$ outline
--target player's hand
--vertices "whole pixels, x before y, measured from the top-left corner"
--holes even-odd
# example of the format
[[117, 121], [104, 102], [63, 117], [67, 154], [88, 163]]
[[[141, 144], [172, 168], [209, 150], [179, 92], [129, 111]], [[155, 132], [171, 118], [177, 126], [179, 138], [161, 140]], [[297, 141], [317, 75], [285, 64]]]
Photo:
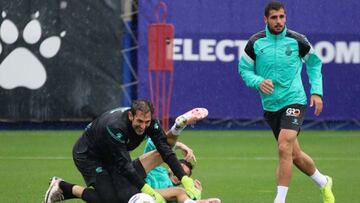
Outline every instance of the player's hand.
[[141, 192], [148, 194], [153, 197], [153, 198], [155, 201], [155, 203], [166, 203], [166, 200], [157, 192], [150, 186], [150, 185], [146, 184], [141, 188]]
[[322, 111], [323, 107], [323, 102], [321, 96], [317, 95], [311, 95], [310, 102], [310, 107], [313, 107], [315, 105], [314, 115], [319, 116]]
[[201, 191], [195, 187], [193, 179], [187, 176], [183, 176], [181, 180], [181, 182], [187, 194], [190, 198], [194, 200], [198, 200], [201, 199]]
[[189, 161], [194, 160], [196, 163], [196, 159], [195, 154], [194, 154], [192, 149], [188, 148], [184, 150], [183, 151], [184, 158], [185, 160], [191, 162]]
[[259, 87], [262, 92], [269, 95], [272, 94], [273, 90], [274, 90], [274, 86], [272, 80], [268, 79], [265, 80], [264, 80], [260, 83]]
[[193, 150], [186, 145], [180, 142], [177, 142], [176, 144], [176, 148], [181, 149], [185, 160], [188, 161], [194, 160], [196, 163], [196, 158], [194, 154]]

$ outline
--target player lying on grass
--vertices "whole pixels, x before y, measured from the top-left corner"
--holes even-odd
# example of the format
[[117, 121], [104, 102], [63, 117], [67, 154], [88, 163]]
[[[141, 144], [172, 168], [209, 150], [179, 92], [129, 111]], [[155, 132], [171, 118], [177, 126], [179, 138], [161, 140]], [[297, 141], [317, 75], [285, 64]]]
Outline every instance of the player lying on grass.
[[[184, 128], [188, 125], [193, 125], [198, 121], [206, 117], [208, 113], [206, 109], [202, 108], [196, 108], [182, 115], [177, 118], [175, 123], [172, 128], [172, 130], [167, 133], [168, 143], [172, 146], [175, 142], [175, 149], [181, 149], [185, 158], [180, 161], [185, 173], [189, 176], [193, 175], [192, 174], [193, 165], [189, 162], [193, 159], [196, 163], [196, 158], [193, 152], [189, 147], [182, 143], [177, 141], [178, 140], [178, 136]], [[187, 196], [183, 191], [177, 191], [184, 189], [180, 188], [175, 187], [181, 185], [180, 181], [174, 174], [171, 169], [167, 169], [159, 164], [161, 163], [156, 163], [158, 159], [154, 156], [155, 160], [149, 161], [149, 163], [155, 164], [147, 167], [149, 168], [153, 168], [151, 171], [147, 172], [147, 176], [145, 180], [149, 185], [155, 189], [164, 189], [167, 193], [165, 199], [169, 201], [170, 200], [181, 202], [183, 202], [182, 199], [186, 200]], [[145, 148], [144, 152], [145, 154], [152, 151], [156, 149], [154, 144], [150, 138], [148, 138]], [[196, 202], [201, 203], [217, 203], [221, 201], [216, 198], [208, 198], [210, 199], [196, 201]], [[202, 191], [201, 181], [195, 179], [195, 187]], [[166, 190], [166, 188], [171, 188], [171, 190]], [[195, 201], [187, 200], [190, 202], [195, 202]]]
[[[80, 186], [71, 184], [54, 177], [51, 182], [50, 186], [45, 196], [45, 202], [56, 202], [56, 201], [74, 198], [80, 198], [88, 202], [102, 202], [100, 196], [104, 194], [99, 195], [99, 191], [95, 191], [94, 188], [84, 188]], [[147, 172], [153, 167], [162, 163], [162, 157], [159, 152], [154, 152], [148, 153], [133, 161], [132, 164], [139, 176], [145, 178]], [[164, 193], [160, 190], [151, 192], [153, 190], [147, 183], [142, 188], [142, 192], [153, 194], [160, 194], [171, 200], [174, 199], [174, 194], [179, 202], [192, 202], [187, 196], [188, 191], [185, 192], [184, 189], [179, 189], [177, 188], [166, 191]], [[203, 118], [207, 115], [207, 110], [205, 115], [201, 115], [201, 111], [194, 110], [180, 117], [185, 117], [185, 125], [181, 126], [175, 124], [168, 135], [168, 141], [170, 142], [176, 140], [176, 136], [187, 124], [191, 124]], [[105, 180], [108, 182], [112, 182], [115, 188], [119, 184], [125, 180], [118, 181], [116, 177], [110, 180]], [[156, 195], [156, 202], [165, 202], [161, 196]], [[118, 195], [125, 195], [129, 198], [129, 194], [117, 193], [115, 194], [105, 194], [105, 196]], [[109, 190], [102, 191], [108, 193], [115, 192], [110, 187]], [[187, 188], [187, 181], [181, 181], [184, 187]], [[200, 190], [196, 189], [198, 192], [197, 199], [200, 195]], [[214, 200], [208, 200], [214, 202], [218, 202], [220, 201]], [[123, 200], [119, 202], [125, 202], [128, 200]], [[96, 184], [90, 186], [96, 187]], [[150, 160], [158, 160], [156, 161], [147, 161]], [[192, 181], [189, 183], [194, 184]], [[189, 201], [185, 200], [186, 197]], [[147, 190], [151, 190], [148, 193]], [[152, 166], [149, 168], [147, 167]]]
[[[184, 189], [184, 188], [174, 186], [180, 184], [179, 181], [170, 169], [168, 169], [167, 177], [163, 176], [158, 183], [170, 181], [172, 186], [168, 185], [167, 187], [160, 187], [160, 185], [158, 189], [154, 189], [161, 195], [162, 195], [167, 202], [192, 203], [222, 203], [219, 199], [215, 198], [211, 198], [202, 200], [193, 200], [189, 198]], [[70, 198], [65, 198], [66, 194], [60, 189], [65, 186], [63, 185], [71, 184], [57, 177], [52, 177], [50, 185], [53, 185], [52, 189], [48, 193], [48, 201], [44, 203], [62, 201]], [[161, 158], [158, 152], [154, 150], [142, 155], [139, 158], [142, 165], [143, 164], [145, 172], [149, 172], [151, 168], [158, 164], [162, 163], [158, 161], [162, 159]], [[83, 199], [84, 190], [89, 189], [82, 186], [77, 185], [73, 185], [71, 192], [74, 197]], [[186, 174], [190, 177], [192, 173], [193, 165], [189, 162], [183, 159], [180, 159], [181, 164]], [[200, 180], [194, 180], [195, 186], [199, 191], [202, 191], [202, 186]], [[165, 178], [168, 181], [164, 181]], [[154, 181], [154, 179], [151, 180]]]

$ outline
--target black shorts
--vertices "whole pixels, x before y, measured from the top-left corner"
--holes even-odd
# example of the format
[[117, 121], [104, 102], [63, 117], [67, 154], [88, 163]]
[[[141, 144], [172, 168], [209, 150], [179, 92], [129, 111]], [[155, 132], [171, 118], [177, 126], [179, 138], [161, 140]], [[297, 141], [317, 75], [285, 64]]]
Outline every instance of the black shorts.
[[275, 112], [265, 111], [264, 113], [264, 117], [266, 121], [272, 130], [276, 139], [278, 139], [279, 134], [281, 129], [289, 129], [294, 130], [299, 132], [304, 119], [304, 117], [306, 110], [306, 105], [296, 104], [292, 104], [294, 105], [289, 105]]
[[[136, 187], [125, 177], [118, 173], [115, 165], [103, 164], [102, 162], [92, 155], [83, 139], [81, 137], [76, 143], [73, 148], [73, 159], [76, 166], [82, 175], [84, 179], [87, 186], [91, 186], [95, 188], [101, 199], [106, 202], [111, 202], [105, 200], [109, 199], [115, 199], [119, 202], [127, 203], [131, 196], [141, 191]], [[141, 163], [139, 159], [134, 159], [132, 163], [135, 169], [141, 178], [144, 179], [146, 178], [146, 172]]]

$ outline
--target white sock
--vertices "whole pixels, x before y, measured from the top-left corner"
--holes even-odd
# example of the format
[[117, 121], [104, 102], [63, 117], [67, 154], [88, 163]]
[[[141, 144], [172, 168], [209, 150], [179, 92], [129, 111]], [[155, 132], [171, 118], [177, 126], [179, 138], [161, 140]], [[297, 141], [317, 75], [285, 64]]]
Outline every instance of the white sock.
[[277, 203], [285, 203], [286, 196], [288, 191], [288, 187], [284, 186], [277, 186], [277, 192], [274, 202]]
[[312, 176], [310, 176], [313, 181], [321, 188], [325, 187], [326, 183], [327, 183], [327, 179], [325, 175], [321, 174], [318, 170], [317, 168]]
[[183, 202], [186, 203], [196, 203], [196, 201], [189, 199], [187, 199]]
[[170, 130], [173, 135], [178, 136], [186, 126], [184, 127], [180, 127], [175, 124], [177, 123], [174, 123], [174, 124], [171, 128]]

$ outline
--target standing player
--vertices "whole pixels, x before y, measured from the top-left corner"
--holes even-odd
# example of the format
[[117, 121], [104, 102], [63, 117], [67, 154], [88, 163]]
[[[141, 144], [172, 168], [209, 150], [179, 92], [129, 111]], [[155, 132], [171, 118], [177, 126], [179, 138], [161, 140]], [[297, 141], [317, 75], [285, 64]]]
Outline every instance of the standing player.
[[[142, 141], [148, 136], [154, 141], [157, 150], [161, 156], [162, 160], [167, 163], [174, 173], [179, 179], [183, 185], [187, 194], [192, 199], [199, 199], [201, 192], [195, 188], [193, 180], [186, 175], [170, 146], [158, 120], [153, 119], [153, 108], [150, 102], [143, 100], [136, 100], [131, 104], [131, 109], [124, 111], [116, 109], [106, 112], [97, 118], [86, 128], [84, 133], [76, 143], [73, 149], [73, 156], [75, 164], [82, 175], [88, 187], [94, 188], [86, 188], [82, 193], [81, 198], [88, 202], [125, 203], [129, 200], [132, 195], [141, 192], [149, 194], [155, 199], [156, 203], [164, 203], [165, 199], [149, 185], [145, 183], [144, 179], [146, 175], [144, 168], [139, 160], [132, 161], [129, 152], [139, 146]], [[73, 194], [73, 184], [67, 184], [61, 181], [59, 186], [65, 199], [76, 198]], [[53, 183], [51, 184], [45, 199], [47, 199], [51, 196]]]
[[332, 192], [332, 179], [320, 173], [310, 156], [303, 152], [297, 139], [304, 117], [307, 101], [301, 78], [302, 61], [304, 61], [307, 67], [307, 72], [311, 86], [311, 90], [310, 107], [315, 106], [315, 115], [319, 116], [323, 108], [322, 95], [322, 78], [321, 69], [322, 63], [305, 37], [298, 33], [287, 29], [286, 24], [286, 15], [284, 5], [277, 1], [273, 1], [266, 6], [264, 20], [266, 24], [265, 30], [257, 33], [250, 38], [245, 48], [245, 52], [241, 58], [239, 65], [239, 72], [247, 86], [254, 88], [259, 91], [261, 96], [265, 119], [272, 129], [278, 144], [278, 150], [279, 162], [277, 172], [277, 193], [274, 203], [284, 203], [285, 201], [292, 174], [292, 168], [293, 164], [304, 173], [312, 178], [320, 188], [324, 203], [334, 203], [335, 199]]

